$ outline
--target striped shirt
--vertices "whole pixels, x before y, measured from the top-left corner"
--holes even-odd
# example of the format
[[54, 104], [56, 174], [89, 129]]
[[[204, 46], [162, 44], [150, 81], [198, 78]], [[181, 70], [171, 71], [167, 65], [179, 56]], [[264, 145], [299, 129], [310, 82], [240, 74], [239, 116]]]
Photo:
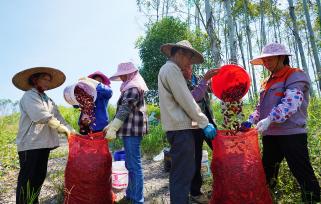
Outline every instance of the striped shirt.
[[117, 132], [117, 136], [142, 136], [147, 133], [147, 123], [146, 108], [144, 98], [144, 91], [134, 87], [129, 89], [122, 93], [117, 103], [117, 109], [115, 117], [125, 122]]

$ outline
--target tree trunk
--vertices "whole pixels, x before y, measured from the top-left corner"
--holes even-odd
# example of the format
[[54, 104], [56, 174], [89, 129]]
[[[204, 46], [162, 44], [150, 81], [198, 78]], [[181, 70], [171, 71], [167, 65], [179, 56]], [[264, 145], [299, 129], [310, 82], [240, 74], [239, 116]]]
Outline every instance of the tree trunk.
[[300, 67], [299, 58], [298, 52], [298, 48], [295, 38], [291, 37], [291, 42], [294, 48], [296, 59], [296, 67]]
[[303, 4], [304, 12], [306, 20], [307, 26], [309, 33], [310, 41], [313, 54], [316, 68], [317, 73], [317, 77], [316, 75], [319, 85], [320, 89], [321, 87], [321, 67], [319, 58], [318, 53], [315, 42], [315, 38], [311, 23], [310, 19], [310, 15], [308, 9], [307, 3], [306, 0], [302, 0]]
[[206, 21], [205, 23], [206, 29], [207, 32], [210, 40], [211, 51], [211, 55], [213, 59], [214, 65], [212, 66], [216, 67], [220, 67], [221, 63], [220, 47], [220, 43], [218, 38], [215, 32], [214, 33], [213, 21], [212, 8], [210, 5], [209, 0], [205, 0]]
[[[237, 24], [235, 24], [237, 37], [238, 39], [238, 44], [240, 49], [242, 61], [243, 66], [246, 71], [247, 69], [246, 63], [247, 64], [245, 60], [243, 45], [243, 40], [242, 33], [239, 33], [238, 31]], [[249, 89], [249, 99], [251, 103], [253, 102], [252, 91], [253, 90]], [[249, 73], [250, 75], [250, 70]]]
[[[306, 73], [311, 84], [311, 81], [307, 64], [306, 60], [302, 43], [301, 39], [298, 33], [297, 21], [296, 18], [295, 11], [293, 3], [293, 0], [288, 0], [289, 6], [289, 10], [290, 16], [293, 26], [293, 34], [297, 43], [300, 55], [302, 67], [303, 69]], [[314, 94], [313, 93], [312, 87], [310, 90], [310, 95]]]
[[157, 17], [157, 22], [159, 19], [159, 12], [160, 4], [160, 0], [157, 0], [156, 5], [157, 3], [156, 7]]
[[319, 23], [320, 29], [319, 27], [320, 31], [319, 32], [321, 36], [321, 5], [320, 0], [316, 0], [318, 12]]
[[169, 1], [171, 0], [166, 0], [166, 18], [168, 16], [169, 8]]
[[165, 9], [165, 0], [163, 0], [162, 3], [162, 15], [161, 13], [162, 19], [164, 17]]
[[[308, 49], [307, 56], [310, 60], [311, 65], [313, 73], [314, 73], [315, 79], [316, 79], [317, 73], [314, 62], [313, 63], [313, 58], [311, 49], [309, 43], [307, 43], [307, 48]], [[310, 41], [309, 40], [309, 37], [308, 32], [306, 27], [305, 26], [304, 32], [306, 39], [305, 38], [306, 42]], [[320, 90], [319, 90], [320, 88], [318, 83], [316, 83], [316, 84], [318, 95], [320, 95]], [[309, 65], [309, 61], [308, 63], [308, 67], [310, 67]], [[313, 87], [313, 84], [311, 84], [311, 87]], [[317, 82], [316, 80], [314, 81]]]
[[197, 29], [200, 29], [200, 9], [199, 11], [200, 4], [199, 0], [195, 0], [195, 6], [196, 4], [195, 9], [195, 25]]
[[[245, 18], [246, 34], [248, 43], [250, 59], [253, 59], [252, 50], [252, 43], [250, 33], [249, 19], [248, 14], [248, 1], [246, 0], [244, 0], [243, 5], [243, 9]], [[254, 92], [255, 96], [257, 96], [257, 90], [256, 79], [254, 67], [251, 63], [252, 75], [253, 84]]]
[[273, 8], [274, 3], [273, 0], [268, 1], [270, 2], [271, 7], [270, 11], [271, 9], [272, 17], [272, 21], [274, 33], [274, 41], [277, 42], [278, 42], [277, 35], [276, 27], [275, 20], [275, 14]]
[[235, 27], [233, 21], [232, 13], [231, 8], [231, 4], [230, 0], [224, 0], [226, 12], [227, 19], [228, 33], [229, 42], [230, 58], [229, 60], [231, 64], [232, 63], [237, 64], [237, 56], [236, 52], [237, 48], [235, 34]]
[[188, 14], [187, 19], [187, 21], [189, 28], [191, 23], [190, 20], [190, 12], [191, 8], [190, 4], [190, 0], [187, 0], [188, 13], [187, 16]]
[[260, 0], [260, 20], [261, 26], [260, 33], [262, 40], [261, 38], [260, 50], [262, 50], [263, 46], [265, 46], [267, 42], [266, 37], [265, 25], [264, 10], [263, 0]]

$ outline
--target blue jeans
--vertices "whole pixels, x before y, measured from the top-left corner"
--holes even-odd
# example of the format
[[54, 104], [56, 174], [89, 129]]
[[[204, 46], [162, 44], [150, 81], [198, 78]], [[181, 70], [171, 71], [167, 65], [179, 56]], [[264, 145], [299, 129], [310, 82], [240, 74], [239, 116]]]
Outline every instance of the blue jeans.
[[141, 155], [140, 148], [142, 137], [143, 136], [123, 136], [123, 141], [126, 157], [125, 161], [125, 165], [129, 173], [128, 186], [126, 190], [126, 195], [127, 199], [131, 200], [134, 204], [139, 204], [144, 202], [143, 191], [143, 175], [142, 168]]

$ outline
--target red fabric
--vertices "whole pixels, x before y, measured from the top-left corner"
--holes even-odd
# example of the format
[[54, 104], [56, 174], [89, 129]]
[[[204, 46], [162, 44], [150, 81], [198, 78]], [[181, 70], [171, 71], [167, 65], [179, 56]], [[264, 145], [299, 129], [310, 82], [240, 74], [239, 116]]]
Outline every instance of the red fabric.
[[64, 204], [110, 204], [114, 203], [114, 197], [111, 188], [111, 179], [112, 159], [109, 150], [107, 141], [104, 137], [104, 133], [100, 132], [98, 133], [90, 134], [86, 136], [72, 135], [68, 138], [69, 146], [69, 153], [67, 165], [65, 171], [65, 197]]
[[228, 92], [241, 85], [241, 84], [244, 85], [244, 91], [238, 95], [240, 95], [239, 101], [245, 94], [246, 94], [250, 86], [250, 78], [248, 74], [245, 69], [240, 66], [232, 64], [228, 64], [221, 67], [219, 73], [211, 78], [211, 87], [214, 95], [220, 99], [222, 100], [222, 97], [224, 92]]
[[240, 132], [233, 136], [225, 136], [228, 131], [218, 131], [218, 134], [212, 142], [213, 146], [213, 154], [211, 166], [211, 170], [213, 175], [213, 189], [210, 203], [224, 204], [243, 203], [267, 204], [272, 203], [271, 195], [267, 186], [258, 143], [258, 133], [256, 129], [251, 129], [247, 132]]

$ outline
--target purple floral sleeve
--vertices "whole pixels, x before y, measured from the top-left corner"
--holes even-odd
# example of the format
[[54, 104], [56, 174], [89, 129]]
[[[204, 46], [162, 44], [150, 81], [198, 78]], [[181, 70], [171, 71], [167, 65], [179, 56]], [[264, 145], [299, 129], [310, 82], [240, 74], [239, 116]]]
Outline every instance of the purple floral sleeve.
[[281, 103], [272, 109], [271, 114], [270, 112], [269, 116], [272, 122], [281, 123], [285, 122], [285, 121], [295, 113], [296, 113], [298, 109], [301, 105], [303, 100], [303, 93], [299, 89], [293, 88], [295, 89], [286, 89], [284, 98], [281, 99]]
[[191, 91], [192, 95], [196, 102], [198, 102], [202, 100], [205, 95], [207, 88], [207, 81], [203, 79], [202, 79], [198, 85], [194, 87], [195, 88]]
[[256, 109], [249, 117], [248, 121], [253, 124], [255, 124], [259, 121], [259, 117], [260, 117], [258, 109], [259, 109], [259, 105], [257, 105]]

